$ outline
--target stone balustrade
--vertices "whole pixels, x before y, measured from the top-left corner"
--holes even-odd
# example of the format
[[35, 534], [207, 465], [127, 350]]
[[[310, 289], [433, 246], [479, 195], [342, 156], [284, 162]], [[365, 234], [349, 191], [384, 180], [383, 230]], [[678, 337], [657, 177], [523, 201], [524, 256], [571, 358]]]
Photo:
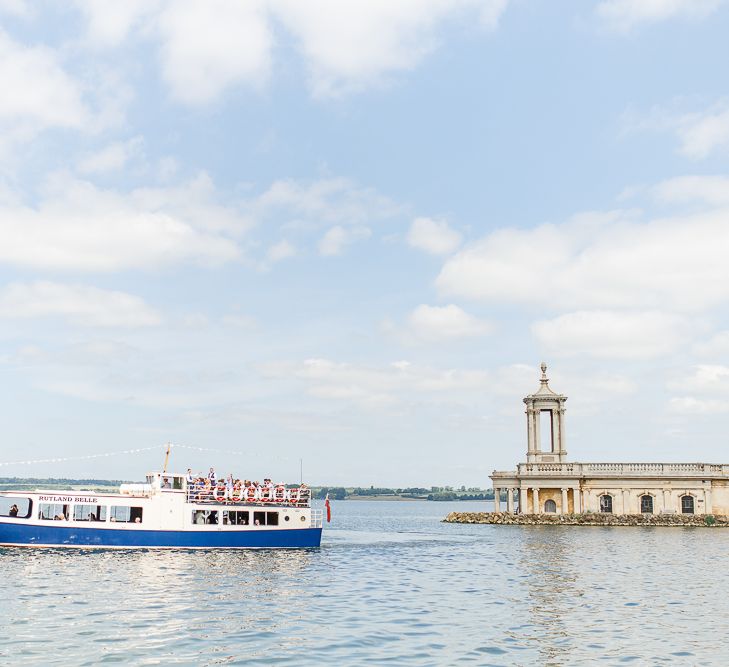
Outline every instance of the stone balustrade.
[[[698, 463], [522, 463], [517, 466], [519, 477], [540, 476], [552, 476], [607, 477], [653, 477], [720, 478], [729, 478], [729, 465]], [[494, 477], [513, 478], [515, 473], [511, 471], [494, 472]]]
[[561, 515], [549, 514], [514, 514], [498, 512], [451, 512], [443, 521], [447, 523], [506, 525], [536, 525], [603, 526], [627, 526], [704, 527], [729, 528], [729, 517], [717, 515], [655, 514], [623, 515], [600, 513], [568, 514]]

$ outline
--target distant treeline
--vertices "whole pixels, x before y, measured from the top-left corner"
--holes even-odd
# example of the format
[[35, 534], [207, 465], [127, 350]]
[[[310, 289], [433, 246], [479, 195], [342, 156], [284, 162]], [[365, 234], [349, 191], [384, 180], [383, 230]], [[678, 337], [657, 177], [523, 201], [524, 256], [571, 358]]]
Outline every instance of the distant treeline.
[[369, 497], [396, 496], [404, 498], [434, 501], [479, 500], [493, 500], [493, 490], [488, 490], [476, 488], [465, 488], [455, 489], [451, 487], [438, 487], [424, 488], [420, 487], [400, 488], [376, 487], [313, 487], [314, 497], [324, 499], [328, 493], [331, 500], [344, 500], [350, 497]]
[[100, 486], [117, 486], [123, 483], [129, 483], [125, 480], [86, 479], [55, 478], [11, 477], [0, 477], [0, 484], [56, 484], [79, 485], [92, 484]]
[[[467, 488], [463, 486], [457, 489], [452, 487], [412, 487], [400, 488], [372, 487], [312, 487], [313, 497], [324, 499], [328, 493], [332, 500], [344, 500], [350, 497], [371, 497], [394, 496], [409, 499], [416, 499], [434, 501], [481, 500], [493, 500], [493, 493], [492, 489]], [[0, 490], [19, 489], [48, 488], [69, 489], [75, 486], [100, 487], [117, 487], [121, 484], [130, 482], [123, 480], [48, 478], [0, 477]]]
[[54, 478], [32, 478], [10, 477], [0, 477], [0, 490], [32, 490], [38, 488], [51, 488], [59, 490], [71, 490], [73, 487], [82, 486], [93, 488], [102, 488], [117, 487], [126, 481], [120, 480], [86, 479]]

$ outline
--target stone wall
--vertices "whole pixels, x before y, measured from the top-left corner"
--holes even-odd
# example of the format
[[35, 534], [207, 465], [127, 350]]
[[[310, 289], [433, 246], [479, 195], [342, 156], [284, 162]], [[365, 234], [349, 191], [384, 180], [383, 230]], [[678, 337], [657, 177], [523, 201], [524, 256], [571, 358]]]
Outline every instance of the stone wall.
[[662, 526], [729, 527], [729, 516], [717, 515], [662, 514], [642, 514], [622, 515], [603, 513], [567, 514], [563, 515], [553, 514], [518, 514], [474, 512], [452, 512], [442, 521], [450, 523], [513, 525], [576, 525], [599, 526]]

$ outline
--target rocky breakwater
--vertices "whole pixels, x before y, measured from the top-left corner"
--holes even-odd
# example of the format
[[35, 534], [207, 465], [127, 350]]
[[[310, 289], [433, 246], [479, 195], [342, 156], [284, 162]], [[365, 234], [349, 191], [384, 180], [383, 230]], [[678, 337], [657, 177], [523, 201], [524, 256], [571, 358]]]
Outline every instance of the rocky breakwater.
[[451, 512], [443, 521], [447, 523], [509, 525], [563, 525], [586, 526], [634, 526], [699, 527], [729, 527], [729, 517], [717, 515], [659, 514], [619, 515], [604, 513], [564, 514], [518, 514], [475, 512]]

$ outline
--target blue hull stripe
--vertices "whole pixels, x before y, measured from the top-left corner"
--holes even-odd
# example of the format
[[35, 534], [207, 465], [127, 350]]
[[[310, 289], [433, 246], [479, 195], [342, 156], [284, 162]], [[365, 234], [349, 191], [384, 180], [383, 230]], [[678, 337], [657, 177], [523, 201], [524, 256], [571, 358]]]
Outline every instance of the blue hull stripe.
[[320, 546], [322, 528], [225, 531], [173, 531], [130, 529], [125, 530], [111, 529], [98, 529], [79, 527], [47, 526], [0, 523], [0, 545], [33, 546], [147, 548], [161, 547], [170, 548], [314, 548]]

